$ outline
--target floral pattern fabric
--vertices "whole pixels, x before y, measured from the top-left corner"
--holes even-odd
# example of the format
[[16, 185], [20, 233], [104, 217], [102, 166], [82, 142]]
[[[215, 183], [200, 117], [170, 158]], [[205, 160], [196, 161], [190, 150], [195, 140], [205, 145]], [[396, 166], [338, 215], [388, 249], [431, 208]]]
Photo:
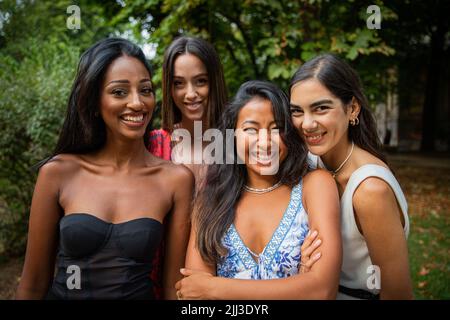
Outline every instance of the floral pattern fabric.
[[[307, 214], [302, 205], [302, 181], [292, 189], [289, 204], [280, 222], [271, 239], [266, 246], [261, 254], [257, 255], [253, 253], [250, 249], [246, 247], [233, 224], [228, 229], [223, 239], [223, 244], [228, 251], [226, 256], [217, 264], [217, 275], [223, 277], [241, 279], [271, 279], [288, 277], [298, 273], [301, 256], [300, 248], [309, 230]], [[254, 255], [258, 259], [253, 259]]]

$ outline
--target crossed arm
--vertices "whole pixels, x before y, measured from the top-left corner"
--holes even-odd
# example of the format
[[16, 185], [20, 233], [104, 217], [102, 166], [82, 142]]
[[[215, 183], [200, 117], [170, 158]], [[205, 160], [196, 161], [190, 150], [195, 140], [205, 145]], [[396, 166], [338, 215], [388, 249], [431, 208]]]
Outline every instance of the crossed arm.
[[322, 242], [321, 247], [322, 257], [311, 268], [309, 272], [282, 279], [260, 280], [247, 280], [216, 277], [215, 266], [208, 265], [202, 259], [196, 247], [196, 231], [195, 223], [193, 224], [186, 259], [186, 268], [180, 272], [186, 277], [176, 283], [176, 288], [184, 299], [234, 299], [238, 300], [253, 299], [334, 299], [337, 293], [338, 284], [341, 265], [342, 254], [339, 213], [339, 201], [337, 189], [334, 181], [329, 173], [321, 170], [317, 170], [304, 177], [303, 184], [303, 203], [308, 214], [310, 229], [319, 231]]

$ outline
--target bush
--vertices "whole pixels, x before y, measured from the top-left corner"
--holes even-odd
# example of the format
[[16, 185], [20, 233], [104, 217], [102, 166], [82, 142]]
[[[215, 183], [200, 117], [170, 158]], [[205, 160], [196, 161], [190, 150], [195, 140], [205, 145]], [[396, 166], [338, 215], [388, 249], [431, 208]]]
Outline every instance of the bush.
[[50, 39], [45, 42], [31, 39], [25, 42], [29, 45], [23, 57], [16, 61], [12, 55], [0, 55], [0, 129], [1, 133], [0, 138], [0, 257], [23, 254], [25, 248], [29, 210], [36, 173], [31, 167], [50, 154], [55, 145], [58, 133], [63, 121], [70, 88], [73, 80], [80, 51], [77, 46], [54, 39]]

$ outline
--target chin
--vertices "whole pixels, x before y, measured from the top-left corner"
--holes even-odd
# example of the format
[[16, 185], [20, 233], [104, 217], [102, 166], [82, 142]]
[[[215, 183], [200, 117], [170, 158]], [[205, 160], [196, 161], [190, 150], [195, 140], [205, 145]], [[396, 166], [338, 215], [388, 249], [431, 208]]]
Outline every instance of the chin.
[[327, 148], [323, 146], [311, 146], [307, 145], [309, 152], [317, 156], [322, 156], [326, 153], [328, 152]]
[[196, 114], [187, 114], [186, 117], [188, 119], [191, 121], [199, 121], [203, 120], [203, 113], [200, 113]]

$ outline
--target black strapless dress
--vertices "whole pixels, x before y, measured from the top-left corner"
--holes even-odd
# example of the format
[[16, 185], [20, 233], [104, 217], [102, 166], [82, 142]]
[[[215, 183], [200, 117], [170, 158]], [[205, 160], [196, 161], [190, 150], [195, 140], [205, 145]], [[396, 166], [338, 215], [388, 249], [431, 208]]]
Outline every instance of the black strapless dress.
[[47, 296], [48, 299], [154, 299], [153, 285], [150, 276], [153, 257], [161, 242], [163, 231], [163, 225], [157, 220], [150, 218], [140, 218], [117, 224], [110, 223], [89, 214], [79, 213], [66, 215], [60, 221], [60, 240], [57, 258], [57, 272]]

